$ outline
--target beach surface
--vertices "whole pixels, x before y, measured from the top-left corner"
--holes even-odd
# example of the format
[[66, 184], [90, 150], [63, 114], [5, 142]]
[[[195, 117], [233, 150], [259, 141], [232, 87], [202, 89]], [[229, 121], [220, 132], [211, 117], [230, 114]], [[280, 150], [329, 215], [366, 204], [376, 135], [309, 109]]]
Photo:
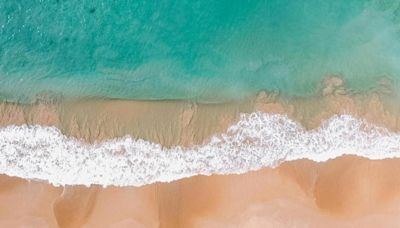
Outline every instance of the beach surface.
[[0, 179], [0, 225], [6, 227], [20, 227], [26, 225], [37, 227], [206, 227], [357, 227], [395, 227], [399, 225], [400, 201], [400, 176], [394, 175], [400, 171], [400, 159], [374, 160], [352, 156], [344, 156], [322, 163], [318, 163], [307, 160], [287, 162], [275, 169], [268, 168], [240, 175], [226, 175], [198, 176], [167, 183], [160, 183], [137, 187], [111, 187], [103, 188], [99, 186], [86, 187], [82, 186], [73, 186], [55, 187], [49, 184], [32, 180], [30, 181], [3, 175]]
[[[34, 175], [28, 176], [7, 173], [0, 178], [0, 226], [11, 227], [31, 226], [38, 227], [246, 227], [393, 227], [399, 226], [400, 200], [400, 160], [397, 154], [397, 135], [400, 130], [400, 116], [396, 98], [391, 95], [389, 86], [384, 83], [368, 93], [350, 94], [340, 78], [330, 77], [321, 83], [321, 96], [304, 98], [286, 98], [274, 93], [261, 92], [254, 99], [221, 104], [202, 104], [180, 101], [133, 101], [94, 99], [64, 100], [38, 99], [35, 103], [27, 105], [8, 103], [0, 104], [0, 126], [7, 131], [19, 126], [51, 127], [60, 130], [61, 140], [75, 139], [69, 143], [82, 143], [84, 148], [101, 143], [113, 143], [116, 138], [129, 136], [154, 144], [163, 153], [174, 152], [174, 148], [181, 148], [175, 153], [190, 153], [184, 149], [196, 148], [200, 145], [208, 145], [215, 135], [222, 134], [222, 138], [230, 137], [230, 127], [243, 120], [243, 115], [267, 115], [279, 114], [278, 121], [294, 120], [298, 125], [288, 122], [291, 127], [302, 126], [293, 134], [318, 135], [317, 139], [324, 134], [324, 121], [335, 116], [347, 115], [352, 116], [351, 123], [359, 119], [376, 127], [366, 127], [362, 121], [356, 132], [355, 139], [379, 136], [376, 147], [381, 148], [379, 141], [393, 138], [387, 150], [393, 149], [394, 153], [386, 155], [379, 150], [361, 157], [344, 153], [325, 158], [303, 159], [296, 155], [286, 155], [271, 164], [247, 168], [248, 159], [234, 164], [225, 172], [217, 167], [215, 171], [201, 171], [165, 179], [143, 179], [138, 172], [123, 178], [140, 178], [135, 186], [126, 186], [116, 179], [100, 185], [90, 179], [84, 184], [64, 184]], [[251, 139], [237, 146], [240, 156], [255, 152], [249, 146], [258, 139]], [[38, 149], [39, 156], [27, 160], [29, 164], [44, 160]], [[26, 166], [22, 168], [27, 174], [37, 172], [36, 167]], [[93, 170], [100, 175], [94, 178], [103, 178], [101, 166], [97, 167], [93, 164]], [[66, 168], [56, 162], [49, 170], [62, 170]], [[26, 148], [20, 152], [12, 147], [4, 156], [10, 156], [9, 151], [14, 151], [18, 155], [25, 153]], [[30, 149], [42, 148], [44, 141], [38, 141], [39, 145], [28, 145]], [[113, 155], [123, 157], [127, 151], [120, 149]], [[2, 167], [21, 168], [5, 162]], [[79, 150], [71, 152], [70, 157], [79, 156]], [[174, 173], [173, 167], [166, 166], [165, 171]], [[120, 173], [118, 162], [116, 167], [110, 169]], [[35, 130], [33, 135], [24, 137], [40, 137]], [[353, 135], [345, 141], [336, 144], [351, 142]], [[213, 151], [217, 158], [222, 151]], [[181, 163], [186, 165], [197, 164], [195, 160], [190, 163]], [[5, 145], [13, 145], [9, 140]], [[134, 143], [143, 141], [128, 141]]]

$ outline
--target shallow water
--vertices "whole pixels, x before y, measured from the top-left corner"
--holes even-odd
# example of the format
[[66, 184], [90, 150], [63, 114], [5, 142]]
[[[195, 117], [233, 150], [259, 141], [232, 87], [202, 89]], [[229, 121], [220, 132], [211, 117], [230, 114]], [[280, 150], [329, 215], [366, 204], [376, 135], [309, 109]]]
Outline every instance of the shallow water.
[[400, 71], [400, 0], [354, 1], [291, 1], [287, 0], [233, 1], [160, 1], [156, 2], [51, 0], [45, 1], [4, 0], [0, 2], [0, 98], [8, 101], [31, 102], [43, 94], [71, 97], [94, 96], [129, 99], [188, 99], [206, 102], [215, 102], [231, 99], [238, 99], [255, 94], [261, 90], [278, 91], [287, 95], [305, 96], [315, 94], [322, 79], [327, 75], [339, 75], [345, 79], [349, 87], [355, 90], [367, 90], [373, 86], [383, 77], [391, 80], [395, 90], [399, 87]]

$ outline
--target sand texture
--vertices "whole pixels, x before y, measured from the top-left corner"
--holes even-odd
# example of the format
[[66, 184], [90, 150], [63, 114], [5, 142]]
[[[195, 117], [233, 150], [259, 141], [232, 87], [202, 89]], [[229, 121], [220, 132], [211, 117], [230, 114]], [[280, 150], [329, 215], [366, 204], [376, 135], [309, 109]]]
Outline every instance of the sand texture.
[[0, 227], [76, 227], [210, 227], [397, 227], [400, 223], [400, 176], [400, 159], [374, 161], [359, 157], [345, 156], [323, 163], [317, 163], [306, 160], [287, 162], [275, 169], [266, 168], [258, 171], [240, 175], [210, 176], [198, 176], [169, 183], [160, 183], [139, 187], [105, 188], [94, 186], [88, 188], [80, 186], [57, 187], [44, 183], [5, 176], [0, 177]]

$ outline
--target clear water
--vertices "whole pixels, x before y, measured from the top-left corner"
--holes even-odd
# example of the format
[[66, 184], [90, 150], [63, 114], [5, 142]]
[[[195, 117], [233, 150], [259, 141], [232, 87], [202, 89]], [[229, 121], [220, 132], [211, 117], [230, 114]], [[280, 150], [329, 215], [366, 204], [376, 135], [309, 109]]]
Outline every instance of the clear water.
[[357, 90], [365, 90], [376, 84], [381, 77], [391, 78], [396, 89], [400, 80], [400, 0], [338, 0], [334, 1], [318, 0], [301, 1], [285, 0], [226, 0], [178, 1], [162, 0], [158, 1], [54, 0], [2, 0], [0, 4], [0, 98], [9, 101], [31, 102], [40, 93], [58, 94], [68, 97], [83, 97], [90, 96], [129, 99], [188, 99], [206, 102], [214, 102], [251, 96], [261, 90], [279, 90], [282, 94], [304, 96], [315, 94], [319, 83], [325, 75], [336, 74], [345, 78], [349, 86]]

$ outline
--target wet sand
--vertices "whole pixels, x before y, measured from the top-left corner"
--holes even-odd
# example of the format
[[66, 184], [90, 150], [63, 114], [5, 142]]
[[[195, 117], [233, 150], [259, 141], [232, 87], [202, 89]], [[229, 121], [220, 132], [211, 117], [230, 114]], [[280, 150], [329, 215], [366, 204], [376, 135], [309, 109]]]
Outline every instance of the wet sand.
[[57, 187], [44, 183], [5, 176], [0, 177], [0, 227], [19, 227], [26, 225], [37, 227], [183, 227], [339, 227], [397, 227], [400, 223], [400, 175], [400, 159], [372, 160], [351, 156], [345, 156], [323, 163], [317, 163], [306, 160], [287, 162], [275, 169], [266, 168], [261, 170], [240, 175], [210, 176], [198, 176], [169, 183], [160, 183], [139, 187], [105, 188], [94, 186], [89, 188], [80, 186]]
[[391, 93], [390, 86], [384, 83], [366, 93], [355, 93], [346, 90], [344, 83], [339, 77], [328, 77], [321, 85], [320, 94], [313, 97], [299, 98], [294, 97], [288, 98], [281, 96], [277, 93], [260, 92], [257, 97], [241, 101], [235, 101], [219, 104], [202, 104], [186, 101], [136, 101], [101, 99], [91, 98], [75, 100], [58, 100], [40, 99], [33, 104], [24, 105], [4, 102], [0, 104], [0, 127], [27, 124], [31, 125], [36, 124], [47, 126], [54, 126], [61, 130], [65, 135], [72, 136], [90, 143], [107, 140], [128, 135], [157, 143], [167, 147], [178, 145], [185, 146], [204, 143], [213, 135], [224, 132], [230, 126], [238, 121], [241, 113], [260, 112], [287, 114], [290, 118], [299, 122], [308, 129], [320, 127], [321, 122], [337, 114], [350, 114], [356, 117], [365, 119], [370, 122], [387, 128], [393, 131], [400, 131], [400, 111], [399, 100]]

